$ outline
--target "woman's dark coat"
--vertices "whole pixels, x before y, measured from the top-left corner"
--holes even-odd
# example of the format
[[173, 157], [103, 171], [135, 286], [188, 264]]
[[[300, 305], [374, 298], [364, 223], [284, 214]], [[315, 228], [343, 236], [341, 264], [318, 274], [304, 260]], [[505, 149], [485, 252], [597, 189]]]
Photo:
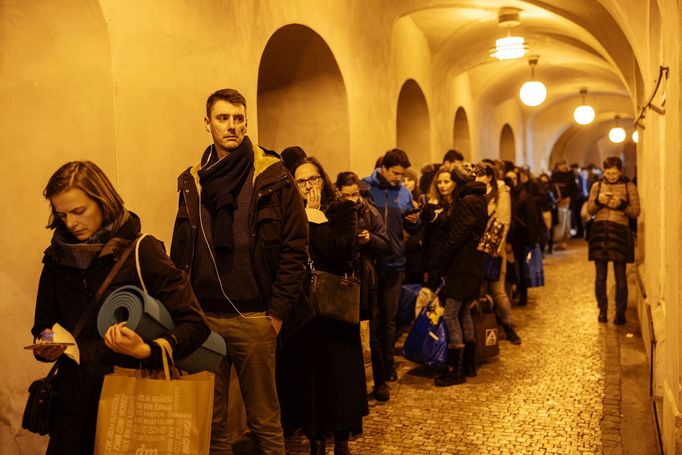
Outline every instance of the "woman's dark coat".
[[[115, 353], [108, 348], [97, 332], [96, 313], [85, 325], [77, 340], [80, 353], [80, 365], [63, 355], [59, 360], [61, 364], [54, 383], [59, 396], [56, 410], [55, 427], [51, 432], [48, 453], [63, 454], [92, 454], [98, 403], [104, 376], [112, 372], [114, 366], [133, 368], [159, 368], [161, 364], [160, 348], [149, 340], [145, 340], [152, 348], [152, 356], [143, 362], [128, 356]], [[71, 332], [116, 261], [141, 230], [139, 219], [134, 214], [104, 245], [99, 256], [83, 271], [60, 263], [61, 252], [59, 244], [55, 240], [45, 252], [38, 291], [34, 325], [31, 331], [35, 338], [44, 330], [58, 323]], [[175, 267], [166, 254], [162, 243], [149, 235], [140, 243], [140, 263], [144, 281], [150, 294], [165, 304], [177, 327], [162, 336], [171, 343], [175, 359], [189, 355], [202, 344], [210, 333], [185, 273]], [[140, 285], [132, 252], [102, 298], [117, 288], [126, 285]]]
[[[283, 426], [287, 428], [302, 428], [307, 436], [321, 436], [327, 432], [346, 430], [356, 433], [362, 432], [362, 417], [368, 414], [363, 356], [360, 337], [359, 325], [350, 325], [332, 320], [316, 317], [295, 333], [283, 344], [277, 357], [277, 380]], [[349, 200], [334, 205], [325, 212], [329, 222], [321, 224], [310, 223], [310, 255], [315, 268], [340, 275], [352, 273], [352, 257], [356, 242], [356, 206]]]
[[484, 278], [484, 255], [476, 249], [487, 222], [487, 203], [485, 198], [486, 190], [485, 184], [477, 182], [471, 182], [463, 184], [458, 184], [453, 194], [453, 205], [450, 211], [450, 226], [447, 240], [441, 248], [438, 261], [439, 275], [445, 277], [445, 286], [442, 292], [442, 297], [460, 300], [473, 299], [479, 297], [481, 288]]

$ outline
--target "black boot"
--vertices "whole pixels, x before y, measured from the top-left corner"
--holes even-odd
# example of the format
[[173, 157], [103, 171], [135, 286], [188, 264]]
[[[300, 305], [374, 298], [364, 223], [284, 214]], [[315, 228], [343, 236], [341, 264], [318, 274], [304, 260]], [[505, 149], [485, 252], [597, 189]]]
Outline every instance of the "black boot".
[[473, 377], [477, 376], [475, 361], [475, 354], [476, 342], [466, 342], [463, 354], [463, 374], [468, 377]]
[[600, 309], [599, 311], [598, 322], [602, 323], [606, 323], [607, 321], [607, 309]]
[[462, 372], [462, 365], [464, 348], [453, 348], [455, 349], [448, 348], [448, 368], [442, 373], [437, 376], [434, 381], [436, 386], [445, 387], [466, 382], [466, 378]]
[[326, 455], [326, 441], [323, 437], [322, 439], [309, 439], [310, 445], [310, 455]]
[[351, 455], [351, 453], [348, 440], [336, 441], [335, 439], [334, 450], [334, 455]]
[[508, 324], [503, 324], [502, 326], [507, 338], [509, 342], [516, 345], [520, 345], [521, 344], [521, 340], [518, 334], [517, 334], [512, 326]]

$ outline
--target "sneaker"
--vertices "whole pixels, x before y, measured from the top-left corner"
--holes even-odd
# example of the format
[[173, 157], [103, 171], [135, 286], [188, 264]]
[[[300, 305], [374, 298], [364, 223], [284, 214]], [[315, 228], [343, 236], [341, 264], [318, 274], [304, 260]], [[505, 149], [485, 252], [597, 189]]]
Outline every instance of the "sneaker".
[[507, 338], [509, 342], [510, 342], [515, 345], [520, 345], [521, 343], [521, 339], [515, 331], [513, 327], [510, 325], [503, 325], [503, 328]]
[[390, 399], [390, 395], [388, 387], [386, 384], [380, 384], [376, 386], [375, 386], [373, 391], [373, 395], [376, 401], [385, 402], [389, 400]]

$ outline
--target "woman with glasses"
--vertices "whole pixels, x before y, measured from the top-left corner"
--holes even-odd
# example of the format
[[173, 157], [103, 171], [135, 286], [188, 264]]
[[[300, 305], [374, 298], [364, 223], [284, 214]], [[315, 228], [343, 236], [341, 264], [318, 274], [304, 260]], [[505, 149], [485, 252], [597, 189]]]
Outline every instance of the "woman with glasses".
[[[325, 454], [326, 438], [333, 434], [335, 454], [350, 454], [348, 442], [350, 435], [362, 433], [362, 417], [368, 414], [368, 410], [364, 365], [359, 326], [326, 318], [315, 317], [285, 341], [278, 356], [278, 380], [283, 426], [288, 429], [301, 428], [310, 441], [310, 454]], [[313, 157], [305, 157], [293, 164], [290, 169], [301, 196], [305, 202], [309, 225], [309, 253], [313, 266], [317, 269], [341, 276], [355, 274], [353, 257], [357, 247], [357, 208], [354, 201], [338, 197], [337, 192], [319, 161]]]

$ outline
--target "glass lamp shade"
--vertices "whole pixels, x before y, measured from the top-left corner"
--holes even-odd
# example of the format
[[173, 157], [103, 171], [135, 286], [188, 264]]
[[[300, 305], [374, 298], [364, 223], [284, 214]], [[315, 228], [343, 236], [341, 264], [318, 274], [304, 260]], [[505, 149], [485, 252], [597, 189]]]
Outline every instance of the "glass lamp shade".
[[509, 60], [523, 57], [525, 54], [527, 49], [524, 38], [522, 37], [507, 36], [496, 40], [496, 44], [495, 48], [491, 49], [490, 55], [499, 60]]
[[520, 90], [519, 95], [521, 100], [525, 105], [533, 107], [542, 104], [545, 100], [547, 95], [547, 91], [543, 83], [538, 81], [528, 81], [523, 84]]
[[587, 105], [581, 105], [576, 108], [573, 115], [576, 122], [581, 125], [586, 125], [592, 123], [595, 117], [595, 111], [591, 106]]
[[638, 131], [636, 129], [632, 134], [632, 139], [634, 143], [638, 143], [639, 139]]
[[624, 141], [626, 137], [626, 133], [624, 129], [620, 127], [613, 127], [609, 132], [609, 138], [611, 142], [616, 143], [620, 143]]

